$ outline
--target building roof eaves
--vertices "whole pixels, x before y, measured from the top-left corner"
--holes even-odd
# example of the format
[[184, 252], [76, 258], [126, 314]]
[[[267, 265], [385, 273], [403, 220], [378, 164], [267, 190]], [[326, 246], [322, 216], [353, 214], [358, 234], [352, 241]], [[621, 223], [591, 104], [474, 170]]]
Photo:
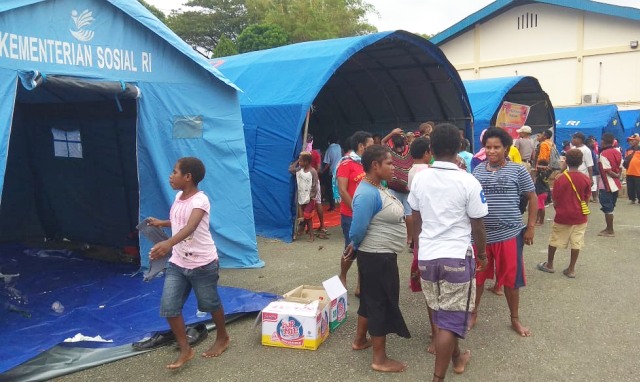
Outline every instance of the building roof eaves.
[[436, 45], [440, 45], [461, 34], [472, 28], [476, 24], [484, 22], [516, 6], [532, 3], [541, 3], [546, 4], [600, 14], [633, 20], [640, 21], [640, 9], [635, 8], [602, 3], [594, 1], [576, 0], [497, 0], [492, 3], [472, 14], [450, 27], [431, 38], [430, 41]]

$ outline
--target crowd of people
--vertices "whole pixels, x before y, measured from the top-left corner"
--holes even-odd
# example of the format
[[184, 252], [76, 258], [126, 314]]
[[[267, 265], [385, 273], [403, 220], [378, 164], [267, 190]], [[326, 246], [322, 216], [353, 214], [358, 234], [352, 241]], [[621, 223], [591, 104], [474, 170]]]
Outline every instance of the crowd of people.
[[[640, 137], [636, 133], [628, 139], [629, 149], [623, 154], [613, 135], [604, 133], [600, 142], [579, 132], [572, 135], [572, 140], [559, 151], [553, 141], [553, 130], [546, 130], [534, 136], [529, 126], [521, 127], [515, 140], [504, 130], [495, 126], [482, 132], [480, 150], [472, 155], [464, 130], [450, 124], [425, 122], [413, 133], [396, 128], [383, 137], [360, 131], [349, 137], [348, 151], [339, 154], [335, 136], [331, 138], [333, 152], [325, 154], [323, 170], [331, 172], [324, 177], [330, 181], [327, 195], [332, 208], [339, 200], [344, 249], [340, 265], [340, 279], [347, 288], [349, 270], [354, 261], [359, 265], [355, 293], [360, 300], [356, 333], [352, 345], [354, 351], [373, 347], [372, 368], [377, 371], [402, 372], [407, 364], [387, 357], [386, 336], [393, 333], [408, 339], [410, 334], [399, 307], [400, 281], [396, 256], [407, 248], [414, 253], [409, 282], [411, 290], [424, 293], [432, 330], [431, 341], [426, 350], [436, 355], [433, 381], [442, 381], [451, 362], [455, 373], [463, 373], [471, 352], [461, 350], [458, 343], [476, 324], [486, 280], [495, 280], [489, 290], [506, 298], [512, 330], [524, 338], [532, 334], [519, 318], [520, 289], [526, 285], [523, 255], [524, 246], [533, 244], [536, 226], [546, 225], [545, 211], [552, 203], [555, 211], [548, 247], [548, 260], [537, 265], [537, 270], [555, 274], [554, 258], [558, 248], [570, 248], [570, 261], [562, 273], [569, 278], [576, 278], [576, 262], [584, 243], [590, 203], [600, 203], [606, 226], [598, 235], [614, 237], [613, 216], [625, 169], [630, 203], [640, 203]], [[307, 170], [310, 153], [302, 153], [296, 167], [290, 169], [309, 192], [313, 193], [313, 170]], [[298, 194], [299, 202], [311, 199]]]

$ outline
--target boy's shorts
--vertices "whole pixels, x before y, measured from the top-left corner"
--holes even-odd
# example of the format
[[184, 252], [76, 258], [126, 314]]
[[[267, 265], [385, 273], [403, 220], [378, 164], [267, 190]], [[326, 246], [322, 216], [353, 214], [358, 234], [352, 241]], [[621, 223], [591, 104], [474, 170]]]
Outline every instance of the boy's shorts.
[[600, 190], [599, 195], [599, 199], [601, 206], [601, 210], [606, 214], [613, 214], [616, 204], [618, 196], [618, 191], [614, 192], [609, 192], [604, 190]]
[[305, 220], [307, 220], [312, 219], [314, 214], [316, 210], [316, 200], [314, 199], [315, 200], [310, 200], [309, 203], [305, 204], [301, 206], [303, 210], [303, 216]]
[[537, 201], [538, 209], [545, 209], [546, 202], [548, 195], [548, 193], [547, 192], [543, 192], [545, 193], [537, 194]]
[[194, 290], [199, 310], [203, 312], [214, 312], [221, 308], [222, 305], [218, 294], [217, 285], [219, 277], [219, 264], [217, 259], [208, 264], [194, 269], [186, 269], [169, 262], [166, 269], [164, 286], [161, 300], [160, 313], [160, 317], [176, 317], [181, 315], [183, 307], [192, 289]]
[[444, 258], [433, 260], [418, 260], [418, 266], [421, 277], [422, 288], [428, 305], [433, 311], [432, 319], [438, 328], [450, 331], [460, 338], [464, 338], [468, 328], [469, 313], [474, 310], [476, 282], [474, 277], [475, 271], [475, 263], [470, 250], [464, 259]]
[[554, 222], [549, 242], [549, 246], [560, 248], [568, 248], [570, 245], [570, 249], [580, 250], [584, 244], [584, 237], [587, 225], [587, 223], [576, 225], [571, 225], [559, 224]]
[[[482, 272], [476, 272], [476, 280], [479, 287], [483, 286], [486, 280], [495, 278], [498, 285], [503, 285], [509, 288], [516, 289], [526, 285], [526, 280], [524, 270], [523, 254], [524, 240], [523, 241], [524, 229], [515, 237], [499, 242], [487, 244], [486, 251], [488, 262], [487, 268]], [[479, 252], [474, 247], [475, 254]]]

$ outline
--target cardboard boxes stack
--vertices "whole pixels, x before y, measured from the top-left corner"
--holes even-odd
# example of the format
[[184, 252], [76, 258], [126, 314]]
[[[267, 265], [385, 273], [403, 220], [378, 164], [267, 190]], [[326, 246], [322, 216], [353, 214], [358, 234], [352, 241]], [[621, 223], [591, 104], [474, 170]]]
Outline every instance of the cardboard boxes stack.
[[337, 276], [323, 282], [323, 286], [316, 286], [302, 285], [285, 294], [283, 299], [269, 304], [262, 312], [262, 344], [268, 346], [315, 350], [324, 342], [331, 332], [335, 331], [347, 319], [347, 292]]

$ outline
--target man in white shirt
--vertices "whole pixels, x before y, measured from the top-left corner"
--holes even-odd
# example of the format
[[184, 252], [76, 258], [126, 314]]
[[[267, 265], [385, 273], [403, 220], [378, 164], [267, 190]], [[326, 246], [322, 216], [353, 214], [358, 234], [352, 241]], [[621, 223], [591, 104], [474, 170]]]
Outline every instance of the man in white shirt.
[[444, 380], [449, 363], [453, 362], [454, 373], [462, 373], [470, 358], [470, 351], [461, 352], [457, 338], [464, 338], [468, 329], [468, 320], [474, 305], [476, 261], [473, 257], [471, 242], [472, 235], [477, 248], [483, 249], [476, 256], [479, 272], [487, 266], [486, 245], [486, 235], [482, 219], [489, 212], [481, 184], [472, 175], [460, 170], [456, 164], [457, 156], [461, 141], [456, 127], [450, 124], [437, 125], [431, 134], [431, 149], [436, 159], [430, 170], [417, 173], [411, 186], [409, 203], [413, 211], [415, 248], [418, 254], [418, 265], [421, 275], [422, 288], [429, 308], [435, 349], [431, 348], [436, 354], [434, 380]]
[[593, 186], [593, 165], [594, 167], [593, 159], [591, 151], [584, 143], [586, 139], [584, 134], [581, 132], [577, 132], [572, 135], [572, 147], [578, 149], [582, 152], [583, 156], [583, 161], [578, 170], [589, 177], [590, 180]]

